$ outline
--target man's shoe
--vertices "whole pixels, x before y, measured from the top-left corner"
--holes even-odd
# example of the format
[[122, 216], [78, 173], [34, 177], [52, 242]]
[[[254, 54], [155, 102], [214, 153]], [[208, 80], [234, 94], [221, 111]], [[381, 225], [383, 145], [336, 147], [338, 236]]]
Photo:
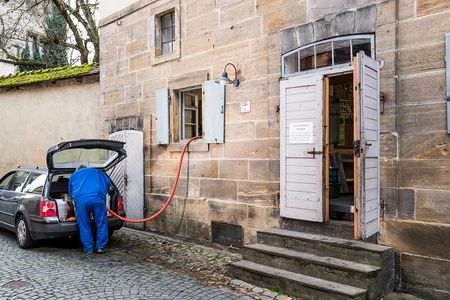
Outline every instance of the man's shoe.
[[104, 254], [105, 252], [105, 250], [103, 249], [97, 249], [96, 253], [99, 254]]

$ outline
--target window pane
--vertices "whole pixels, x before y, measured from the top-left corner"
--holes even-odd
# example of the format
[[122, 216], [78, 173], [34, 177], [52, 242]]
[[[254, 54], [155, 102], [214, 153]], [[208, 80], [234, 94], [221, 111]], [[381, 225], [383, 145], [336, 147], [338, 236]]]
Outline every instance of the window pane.
[[193, 125], [187, 125], [185, 126], [185, 130], [184, 137], [187, 138], [191, 138], [195, 136], [195, 127], [197, 126]]
[[180, 130], [182, 131], [181, 136], [182, 139], [187, 139], [201, 134], [202, 130], [201, 126], [202, 120], [202, 89], [194, 89], [194, 90], [190, 90], [182, 92], [181, 91], [180, 104], [183, 109], [181, 110], [180, 125], [181, 123]]
[[350, 41], [348, 40], [339, 40], [333, 42], [334, 46], [334, 65], [347, 63], [351, 62]]
[[333, 65], [332, 64], [332, 43], [330, 42], [320, 44], [316, 45], [316, 68], [324, 67]]
[[117, 152], [99, 148], [88, 149], [78, 148], [69, 149], [60, 151], [53, 154], [53, 166], [56, 168], [75, 168], [81, 165], [84, 165], [90, 167], [94, 167], [103, 168], [109, 165], [112, 161], [116, 159], [119, 154]]
[[185, 123], [195, 124], [196, 122], [196, 118], [195, 111], [189, 110], [185, 110]]
[[184, 103], [185, 107], [195, 107], [195, 97], [189, 94], [184, 94]]
[[11, 181], [11, 180], [13, 177], [14, 173], [12, 173], [9, 175], [0, 182], [0, 190], [4, 190], [8, 188], [7, 187]]
[[19, 192], [21, 191], [27, 177], [28, 177], [29, 173], [24, 171], [17, 171], [14, 176], [10, 185], [8, 189], [14, 191]]
[[173, 40], [172, 29], [173, 28], [168, 28], [166, 29], [162, 29], [162, 43], [171, 42]]
[[172, 43], [163, 43], [162, 46], [162, 54], [164, 54], [172, 52], [171, 49], [172, 49], [171, 44]]
[[300, 71], [303, 71], [313, 69], [315, 68], [314, 59], [314, 46], [313, 46], [300, 50]]
[[27, 42], [28, 52], [29, 57], [28, 58], [32, 59], [34, 58], [35, 42], [35, 38], [32, 36], [28, 36]]
[[363, 38], [359, 39], [352, 39], [353, 56], [355, 56], [360, 50], [364, 51], [366, 55], [371, 56], [371, 40], [367, 38]]
[[284, 57], [284, 72], [285, 74], [289, 74], [293, 73], [298, 72], [298, 65], [299, 67], [298, 58], [298, 52], [296, 52]]
[[166, 14], [162, 16], [161, 17], [161, 27], [163, 28], [167, 28], [172, 26], [173, 24], [172, 20], [172, 16], [173, 12]]
[[25, 187], [23, 192], [26, 193], [38, 194], [38, 195], [42, 194], [43, 188], [46, 178], [46, 174], [32, 174], [29, 179]]

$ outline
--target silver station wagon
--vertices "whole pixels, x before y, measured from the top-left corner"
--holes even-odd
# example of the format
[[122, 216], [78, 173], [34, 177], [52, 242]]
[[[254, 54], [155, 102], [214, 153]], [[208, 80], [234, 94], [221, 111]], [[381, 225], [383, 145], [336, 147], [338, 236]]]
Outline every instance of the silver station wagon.
[[[127, 156], [124, 147], [124, 143], [116, 141], [92, 139], [63, 142], [49, 149], [47, 155], [47, 168], [18, 168], [9, 172], [0, 179], [0, 227], [15, 232], [19, 246], [23, 248], [30, 248], [39, 240], [79, 236], [79, 231], [75, 217], [75, 206], [68, 192], [68, 183], [71, 175], [79, 165], [96, 168], [106, 172], [115, 166]], [[123, 199], [113, 181], [104, 203], [120, 216], [125, 216]], [[110, 236], [116, 230], [123, 226], [123, 222], [113, 217], [108, 215], [108, 227]]]

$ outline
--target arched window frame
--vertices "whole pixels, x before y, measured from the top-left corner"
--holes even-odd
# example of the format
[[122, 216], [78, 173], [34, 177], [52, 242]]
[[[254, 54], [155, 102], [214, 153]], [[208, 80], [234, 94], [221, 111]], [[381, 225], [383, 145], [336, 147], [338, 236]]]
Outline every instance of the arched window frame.
[[[348, 40], [350, 43], [351, 58], [352, 58], [357, 54], [353, 52], [353, 45], [352, 41], [358, 39], [370, 39], [371, 57], [375, 60], [375, 40], [373, 34], [361, 34], [357, 35], [353, 35], [341, 36], [324, 40], [317, 42], [308, 44], [299, 48], [292, 50], [282, 55], [281, 59], [282, 73], [283, 78], [297, 75], [301, 74], [305, 74], [328, 70], [353, 65], [351, 60], [349, 62], [340, 64], [335, 64], [334, 59], [335, 58], [334, 51], [335, 50], [334, 43], [338, 41], [344, 41]], [[326, 44], [331, 42], [332, 48], [332, 64], [328, 66], [322, 67], [317, 67], [317, 52], [316, 50], [318, 45]], [[300, 51], [308, 48], [314, 49], [314, 68], [302, 71], [300, 68]], [[286, 72], [286, 58], [295, 54], [297, 55], [298, 71], [292, 72]]]

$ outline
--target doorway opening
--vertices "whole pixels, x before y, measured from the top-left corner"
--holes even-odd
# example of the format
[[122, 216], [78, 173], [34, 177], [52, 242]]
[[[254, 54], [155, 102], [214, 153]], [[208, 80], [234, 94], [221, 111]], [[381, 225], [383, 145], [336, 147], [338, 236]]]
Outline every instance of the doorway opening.
[[353, 74], [351, 73], [327, 77], [325, 91], [325, 110], [326, 114], [325, 118], [327, 133], [325, 136], [326, 154], [324, 157], [325, 161], [325, 191], [325, 204], [329, 215], [324, 217], [333, 220], [350, 221], [354, 221], [354, 203], [355, 167], [353, 146], [355, 125], [354, 114], [354, 93]]

